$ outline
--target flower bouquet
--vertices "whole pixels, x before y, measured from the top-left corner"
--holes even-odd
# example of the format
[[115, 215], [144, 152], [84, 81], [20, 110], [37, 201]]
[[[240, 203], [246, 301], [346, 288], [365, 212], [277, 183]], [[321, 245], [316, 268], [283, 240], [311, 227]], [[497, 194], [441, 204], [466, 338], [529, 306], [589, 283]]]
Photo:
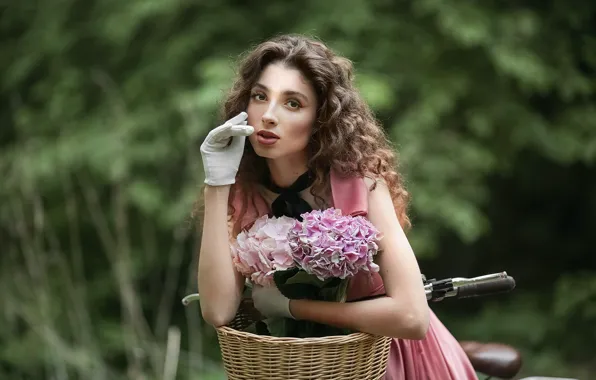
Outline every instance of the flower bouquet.
[[[340, 210], [333, 208], [317, 210], [302, 214], [302, 221], [287, 217], [274, 217], [264, 216], [256, 220], [250, 229], [242, 231], [231, 245], [234, 266], [247, 278], [247, 293], [253, 284], [264, 286], [276, 286], [284, 296], [290, 299], [306, 299], [328, 301], [345, 302], [349, 280], [360, 272], [378, 272], [379, 268], [374, 262], [374, 257], [379, 251], [380, 232], [363, 216], [343, 216]], [[280, 317], [258, 320], [244, 330], [261, 335], [302, 338], [349, 334], [351, 331], [308, 321]]]

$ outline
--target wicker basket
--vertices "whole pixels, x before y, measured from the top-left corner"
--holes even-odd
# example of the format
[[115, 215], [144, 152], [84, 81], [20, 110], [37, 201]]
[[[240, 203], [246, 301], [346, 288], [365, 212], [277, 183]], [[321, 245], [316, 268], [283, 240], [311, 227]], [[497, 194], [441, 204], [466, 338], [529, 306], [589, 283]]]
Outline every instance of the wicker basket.
[[328, 380], [332, 379], [349, 380], [382, 379], [385, 374], [391, 339], [363, 333], [317, 338], [282, 338], [258, 335], [246, 332], [241, 330], [260, 318], [249, 300], [244, 300], [235, 318], [228, 326], [217, 329], [218, 337], [225, 369], [230, 380], [300, 380], [307, 379]]

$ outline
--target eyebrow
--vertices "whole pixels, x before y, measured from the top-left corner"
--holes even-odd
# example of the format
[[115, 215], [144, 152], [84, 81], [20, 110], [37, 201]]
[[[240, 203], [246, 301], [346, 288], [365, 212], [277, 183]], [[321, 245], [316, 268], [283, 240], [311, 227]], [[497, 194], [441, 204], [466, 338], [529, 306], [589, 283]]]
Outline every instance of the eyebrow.
[[[303, 98], [304, 101], [308, 102], [308, 97], [302, 93], [297, 91], [287, 90], [288, 91], [284, 91], [283, 94], [289, 96], [295, 96]], [[260, 88], [265, 91], [269, 91], [268, 87], [260, 83], [257, 83], [253, 86], [259, 88]]]

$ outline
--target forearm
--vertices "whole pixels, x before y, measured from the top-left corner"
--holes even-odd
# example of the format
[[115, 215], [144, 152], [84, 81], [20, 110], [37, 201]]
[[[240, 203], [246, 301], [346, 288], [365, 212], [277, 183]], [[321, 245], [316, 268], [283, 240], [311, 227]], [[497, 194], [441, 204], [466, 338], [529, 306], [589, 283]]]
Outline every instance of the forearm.
[[215, 326], [220, 326], [226, 324], [234, 317], [240, 301], [243, 281], [233, 265], [230, 251], [228, 225], [227, 221], [229, 186], [206, 186], [204, 194], [205, 211], [203, 221], [203, 227], [198, 270], [198, 283], [202, 316], [207, 322]]
[[404, 304], [399, 303], [390, 297], [386, 296], [364, 301], [343, 303], [306, 300], [290, 300], [290, 310], [295, 319], [303, 319], [334, 326], [372, 334], [407, 339], [422, 339], [426, 335], [429, 317], [428, 307], [423, 310], [416, 311]]

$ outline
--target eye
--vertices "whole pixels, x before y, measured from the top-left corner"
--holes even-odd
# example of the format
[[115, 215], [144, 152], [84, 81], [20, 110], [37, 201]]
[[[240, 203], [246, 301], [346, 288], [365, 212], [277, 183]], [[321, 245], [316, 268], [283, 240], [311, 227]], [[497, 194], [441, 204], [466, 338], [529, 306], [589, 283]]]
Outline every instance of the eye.
[[260, 93], [253, 93], [251, 97], [256, 100], [259, 101], [264, 101], [266, 98], [264, 94]]
[[294, 109], [298, 109], [302, 106], [301, 105], [298, 101], [294, 100], [289, 100], [287, 103], [289, 107]]

